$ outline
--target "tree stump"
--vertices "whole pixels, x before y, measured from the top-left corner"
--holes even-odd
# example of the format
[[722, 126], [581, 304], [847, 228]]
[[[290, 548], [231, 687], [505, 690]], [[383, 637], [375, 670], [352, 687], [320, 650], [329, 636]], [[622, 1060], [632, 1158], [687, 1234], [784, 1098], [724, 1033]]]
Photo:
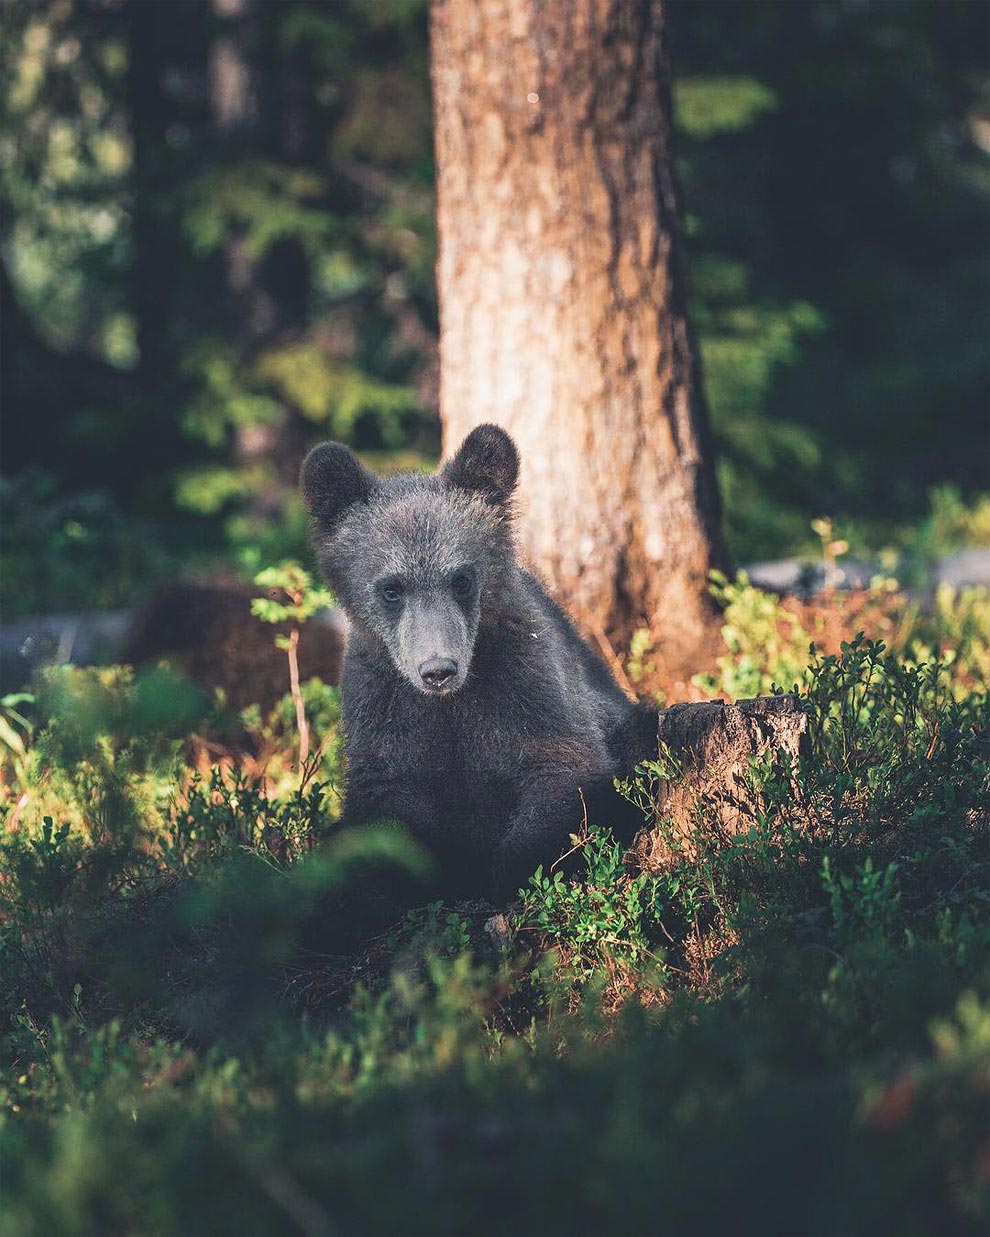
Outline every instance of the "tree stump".
[[643, 867], [655, 869], [670, 860], [672, 836], [690, 850], [690, 837], [700, 818], [706, 826], [728, 836], [747, 828], [754, 821], [750, 772], [753, 759], [778, 758], [782, 751], [795, 765], [807, 742], [807, 719], [792, 694], [737, 701], [734, 705], [719, 701], [675, 705], [659, 712], [657, 731], [658, 745], [665, 746], [683, 767], [683, 777], [666, 783], [662, 792], [662, 813], [672, 826], [670, 833], [656, 829], [643, 830], [634, 844], [633, 852]]

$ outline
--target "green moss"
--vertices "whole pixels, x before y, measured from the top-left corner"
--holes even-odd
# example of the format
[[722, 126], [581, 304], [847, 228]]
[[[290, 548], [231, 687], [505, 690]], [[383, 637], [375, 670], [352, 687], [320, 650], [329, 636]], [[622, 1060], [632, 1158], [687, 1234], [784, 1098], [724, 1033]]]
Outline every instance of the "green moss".
[[[750, 771], [751, 826], [728, 836], [700, 805], [688, 838], [670, 830], [664, 786], [681, 775], [669, 759], [647, 764], [623, 789], [667, 844], [670, 859], [659, 870], [635, 870], [599, 820], [574, 839], [579, 870], [538, 872], [499, 925], [486, 904], [429, 902], [425, 857], [393, 830], [334, 841], [340, 769], [338, 694], [313, 682], [304, 692], [310, 721], [325, 741], [322, 763], [306, 786], [279, 774], [279, 744], [290, 764], [294, 712], [287, 698], [269, 719], [247, 718], [262, 764], [193, 766], [185, 688], [127, 672], [60, 672], [16, 704], [18, 741], [4, 755], [0, 938], [0, 1146], [4, 1234], [400, 1231], [571, 1234], [674, 1230], [838, 1233], [978, 1231], [990, 1204], [981, 1158], [990, 1067], [987, 700], [964, 640], [950, 663], [908, 661], [860, 636], [797, 674], [813, 743], [798, 765], [771, 756]], [[724, 584], [739, 649], [762, 647], [774, 617], [744, 583]], [[403, 887], [422, 909], [379, 917], [387, 891]]]

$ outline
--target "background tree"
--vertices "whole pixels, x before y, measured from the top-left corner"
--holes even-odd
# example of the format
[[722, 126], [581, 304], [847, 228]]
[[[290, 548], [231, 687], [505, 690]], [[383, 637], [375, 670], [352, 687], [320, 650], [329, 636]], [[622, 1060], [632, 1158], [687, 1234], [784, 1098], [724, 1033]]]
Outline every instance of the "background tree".
[[901, 552], [900, 573], [911, 573], [955, 519], [961, 495], [990, 485], [990, 456], [973, 445], [984, 438], [990, 371], [983, 321], [990, 292], [990, 258], [986, 243], [986, 202], [990, 187], [989, 7], [956, 0], [757, 2], [667, 0], [680, 176], [685, 200], [692, 320], [699, 336], [730, 550], [738, 563], [783, 555], [809, 543], [814, 515], [842, 513], [841, 528], [859, 555], [887, 545]]
[[721, 561], [718, 504], [694, 346], [686, 315], [686, 292], [669, 137], [669, 96], [660, 4], [646, 0], [584, 0], [554, 6], [523, 0], [496, 5], [464, 0], [436, 0], [432, 12], [432, 69], [435, 102], [441, 326], [441, 409], [446, 440], [453, 445], [475, 424], [491, 420], [508, 428], [522, 449], [521, 536], [526, 554], [584, 627], [622, 647], [643, 624], [655, 627], [666, 659], [690, 658], [709, 621], [708, 572]]
[[[245, 0], [229, 12], [225, 0], [5, 0], [0, 6], [0, 611], [131, 605], [163, 574], [210, 566], [251, 576], [265, 564], [306, 554], [306, 519], [293, 485], [298, 459], [312, 440], [336, 436], [386, 468], [431, 465], [438, 450], [434, 197], [426, 0]], [[990, 471], [985, 450], [987, 257], [988, 7], [959, 0], [809, 0], [795, 5], [773, 0], [666, 0], [664, 37], [674, 67], [672, 120], [690, 283], [689, 314], [700, 348], [728, 546], [736, 563], [818, 550], [810, 521], [825, 513], [858, 555], [893, 549], [898, 570], [922, 579], [926, 560], [990, 531]], [[237, 137], [222, 131], [210, 65], [228, 40], [264, 103]], [[531, 146], [554, 119], [525, 89], [518, 131]], [[549, 292], [562, 271], [532, 266], [546, 331], [562, 314]], [[568, 184], [570, 213], [600, 227], [600, 195]], [[239, 250], [250, 274], [244, 299], [230, 294], [228, 256]], [[634, 72], [620, 126], [644, 112]], [[618, 29], [608, 63], [622, 75], [630, 45]], [[548, 79], [581, 61], [576, 48], [539, 69]], [[504, 51], [521, 73], [524, 36], [514, 25]], [[542, 227], [545, 192], [530, 192], [529, 218]], [[595, 107], [615, 107], [616, 77]], [[477, 132], [477, 151], [502, 131]], [[600, 262], [593, 232], [580, 242]], [[486, 327], [470, 348], [489, 347]]]

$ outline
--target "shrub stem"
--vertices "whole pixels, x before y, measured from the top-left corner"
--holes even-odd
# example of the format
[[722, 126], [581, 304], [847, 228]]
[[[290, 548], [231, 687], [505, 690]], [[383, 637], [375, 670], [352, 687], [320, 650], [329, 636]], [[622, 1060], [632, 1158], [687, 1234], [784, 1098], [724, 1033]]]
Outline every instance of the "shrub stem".
[[309, 756], [309, 732], [308, 723], [305, 713], [305, 707], [300, 685], [297, 652], [300, 632], [298, 628], [293, 628], [289, 636], [287, 651], [289, 663], [291, 694], [295, 705], [297, 729], [299, 736], [299, 765], [300, 770]]

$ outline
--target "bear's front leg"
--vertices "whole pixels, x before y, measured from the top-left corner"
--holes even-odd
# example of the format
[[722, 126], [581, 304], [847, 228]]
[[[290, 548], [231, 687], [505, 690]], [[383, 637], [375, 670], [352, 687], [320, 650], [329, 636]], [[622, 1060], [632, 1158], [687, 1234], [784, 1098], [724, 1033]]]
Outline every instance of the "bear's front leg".
[[[375, 852], [350, 856], [352, 867], [347, 882], [322, 891], [310, 921], [313, 947], [332, 953], [352, 953], [364, 948], [369, 939], [396, 921], [405, 912], [434, 894], [435, 882], [431, 873], [423, 873]], [[438, 809], [436, 798], [427, 786], [405, 779], [383, 779], [380, 768], [364, 770], [352, 767], [341, 816], [333, 831], [378, 824], [400, 828], [421, 844], [435, 827]]]
[[530, 781], [493, 858], [492, 871], [492, 895], [497, 902], [510, 899], [541, 864], [546, 868], [568, 850], [570, 835], [580, 831], [585, 818], [585, 804], [592, 797], [599, 798], [605, 774], [589, 772], [582, 776], [569, 772], [565, 775], [547, 773]]
[[441, 822], [439, 799], [429, 784], [411, 779], [383, 776], [380, 768], [364, 770], [351, 767], [345, 796], [342, 815], [338, 823], [338, 829], [382, 822], [394, 823], [402, 826], [418, 841], [428, 844], [437, 836]]

